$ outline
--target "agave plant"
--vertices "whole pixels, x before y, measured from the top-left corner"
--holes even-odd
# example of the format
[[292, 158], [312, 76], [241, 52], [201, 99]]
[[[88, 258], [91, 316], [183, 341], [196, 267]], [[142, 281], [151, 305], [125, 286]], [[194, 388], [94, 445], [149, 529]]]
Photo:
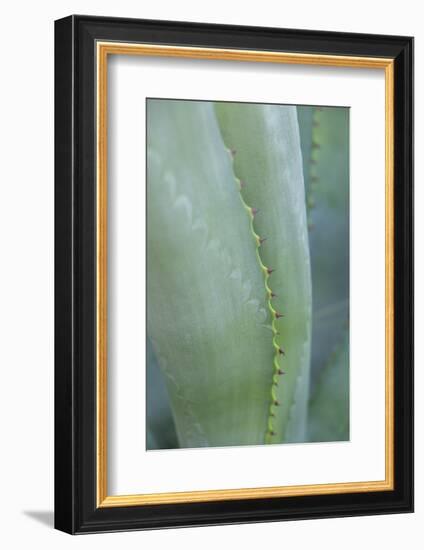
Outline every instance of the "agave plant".
[[308, 440], [313, 441], [327, 441], [346, 440], [349, 436], [349, 335], [348, 331], [349, 309], [349, 141], [348, 108], [336, 108], [298, 107], [298, 114], [302, 145], [310, 243], [313, 286], [313, 329], [311, 363], [311, 389]]
[[[325, 209], [332, 206], [334, 177], [319, 187], [317, 181], [325, 178], [329, 154], [334, 167], [332, 138], [325, 128], [338, 128], [334, 120], [318, 122], [314, 109], [286, 106], [149, 99], [147, 113], [147, 319], [148, 326], [147, 397], [147, 448], [192, 447], [300, 442], [327, 438], [346, 439], [346, 423], [333, 427], [333, 413], [345, 412], [347, 399], [348, 345], [333, 351], [343, 334], [333, 310], [347, 317], [347, 288], [341, 299], [321, 268], [322, 230], [307, 229], [310, 223], [327, 224], [328, 214]], [[338, 220], [348, 226], [342, 208], [336, 207]], [[348, 247], [345, 256], [337, 254], [333, 264], [348, 259]], [[347, 141], [335, 138], [343, 151], [347, 151]], [[312, 300], [312, 287], [316, 287], [321, 298]], [[342, 183], [345, 207], [347, 172]], [[347, 127], [346, 120], [340, 117], [340, 132]], [[336, 155], [344, 169], [343, 154]], [[317, 207], [311, 210], [313, 194]], [[321, 314], [325, 328], [319, 328]], [[334, 266], [329, 262], [327, 276]], [[321, 159], [315, 154], [320, 146]], [[338, 390], [343, 381], [344, 393]], [[325, 120], [326, 111], [318, 115]], [[308, 243], [317, 240], [315, 248]]]

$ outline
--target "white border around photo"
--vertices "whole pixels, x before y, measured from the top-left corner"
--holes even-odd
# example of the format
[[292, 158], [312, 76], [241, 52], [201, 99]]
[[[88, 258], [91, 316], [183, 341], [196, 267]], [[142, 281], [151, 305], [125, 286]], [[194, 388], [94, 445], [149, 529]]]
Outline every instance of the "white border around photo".
[[[108, 179], [109, 195], [108, 218], [109, 253], [108, 266], [108, 335], [108, 495], [130, 494], [383, 480], [385, 476], [385, 110], [384, 70], [302, 66], [279, 64], [113, 56], [108, 63], [109, 76]], [[145, 276], [145, 102], [147, 97], [164, 97], [229, 101], [348, 106], [350, 110], [350, 442], [149, 451], [145, 450]]]

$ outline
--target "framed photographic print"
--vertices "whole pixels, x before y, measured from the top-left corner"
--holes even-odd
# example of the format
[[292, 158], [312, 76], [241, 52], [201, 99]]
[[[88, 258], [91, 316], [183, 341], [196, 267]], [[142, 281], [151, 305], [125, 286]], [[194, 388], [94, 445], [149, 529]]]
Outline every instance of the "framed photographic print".
[[404, 512], [413, 510], [413, 234], [413, 131], [413, 38], [404, 37], [77, 16], [70, 16], [55, 23], [55, 527], [72, 534], [138, 529]]

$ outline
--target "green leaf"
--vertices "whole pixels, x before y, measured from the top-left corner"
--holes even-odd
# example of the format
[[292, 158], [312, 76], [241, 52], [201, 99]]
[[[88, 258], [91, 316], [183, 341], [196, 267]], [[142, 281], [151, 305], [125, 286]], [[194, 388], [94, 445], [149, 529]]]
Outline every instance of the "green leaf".
[[279, 384], [274, 390], [279, 406], [271, 406], [270, 426], [275, 435], [267, 439], [270, 443], [305, 441], [309, 380], [311, 317], [311, 289], [310, 266], [301, 152], [296, 108], [289, 106], [261, 105], [233, 103], [216, 103], [216, 110], [225, 145], [234, 152], [234, 172], [242, 184], [241, 192], [246, 205], [259, 210], [254, 219], [254, 229], [259, 237], [266, 238], [258, 251], [263, 265], [274, 270], [267, 281], [268, 287], [276, 296], [270, 301], [271, 313], [279, 312], [285, 316], [273, 321], [276, 329], [275, 341], [278, 347], [285, 352], [283, 356], [276, 354], [278, 365], [286, 373], [273, 379]]
[[149, 100], [147, 110], [148, 169], [147, 182], [148, 247], [147, 251], [148, 297], [147, 313], [148, 329], [158, 361], [166, 380], [180, 445], [186, 447], [259, 444], [264, 442], [267, 426], [274, 355], [269, 311], [266, 306], [263, 274], [258, 266], [255, 241], [251, 231], [249, 214], [244, 207], [235, 181], [230, 157], [222, 142], [212, 104], [204, 102]]
[[[330, 356], [343, 339], [348, 350], [349, 340], [348, 332], [349, 310], [349, 112], [348, 108], [332, 107], [298, 107], [299, 120], [302, 121], [302, 148], [307, 187], [310, 233], [313, 291], [313, 322], [311, 384], [313, 395], [318, 391], [323, 391], [315, 387], [319, 379], [321, 389], [329, 372], [328, 365]], [[326, 421], [325, 411], [340, 407], [346, 396], [346, 389], [342, 384], [338, 390], [333, 384], [333, 392], [325, 396], [329, 400], [319, 418], [322, 422]], [[333, 365], [331, 376], [335, 378], [340, 377], [348, 382], [349, 361], [346, 355], [346, 361], [340, 360]], [[340, 439], [340, 432], [331, 433], [331, 424], [321, 426], [320, 438], [326, 437], [328, 441]], [[314, 417], [319, 408], [311, 405], [310, 415], [311, 433], [317, 433], [318, 423]], [[334, 371], [338, 368], [341, 372], [336, 375]]]
[[308, 106], [298, 106], [297, 109], [300, 137], [303, 165], [303, 169], [306, 197], [310, 187], [310, 165], [312, 150], [312, 136], [314, 121], [314, 116], [315, 108]]
[[146, 385], [147, 389], [146, 396], [147, 450], [177, 448], [179, 445], [169, 401], [169, 397], [165, 385], [159, 366], [149, 338], [148, 337], [146, 358], [147, 362], [146, 375]]
[[327, 364], [320, 372], [310, 403], [310, 411], [309, 434], [310, 441], [344, 441], [349, 439], [349, 339], [347, 333], [331, 356]]

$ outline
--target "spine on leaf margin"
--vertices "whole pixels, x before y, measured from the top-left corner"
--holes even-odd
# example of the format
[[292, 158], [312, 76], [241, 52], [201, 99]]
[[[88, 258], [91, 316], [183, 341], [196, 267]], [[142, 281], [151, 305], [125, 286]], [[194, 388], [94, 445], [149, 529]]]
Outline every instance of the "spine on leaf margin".
[[[273, 363], [273, 371], [270, 395], [270, 403], [269, 414], [265, 436], [265, 443], [272, 443], [273, 439], [276, 434], [274, 423], [275, 413], [275, 407], [279, 407], [279, 402], [275, 390], [278, 385], [279, 377], [284, 374], [280, 364], [280, 356], [285, 354], [284, 350], [276, 340], [276, 338], [279, 333], [276, 326], [276, 321], [284, 315], [279, 312], [273, 307], [272, 300], [277, 295], [271, 290], [269, 278], [274, 270], [263, 263], [260, 253], [261, 246], [266, 241], [266, 237], [262, 237], [255, 232], [254, 221], [256, 216], [259, 212], [256, 208], [249, 206], [245, 201], [243, 195], [243, 189], [246, 185], [244, 181], [239, 179], [235, 173], [235, 180], [239, 190], [241, 202], [250, 220], [250, 230], [256, 246], [256, 255], [258, 263], [263, 274], [266, 296], [266, 300], [271, 316], [272, 342], [275, 352]], [[234, 166], [234, 158], [237, 152], [235, 149], [227, 149]]]

